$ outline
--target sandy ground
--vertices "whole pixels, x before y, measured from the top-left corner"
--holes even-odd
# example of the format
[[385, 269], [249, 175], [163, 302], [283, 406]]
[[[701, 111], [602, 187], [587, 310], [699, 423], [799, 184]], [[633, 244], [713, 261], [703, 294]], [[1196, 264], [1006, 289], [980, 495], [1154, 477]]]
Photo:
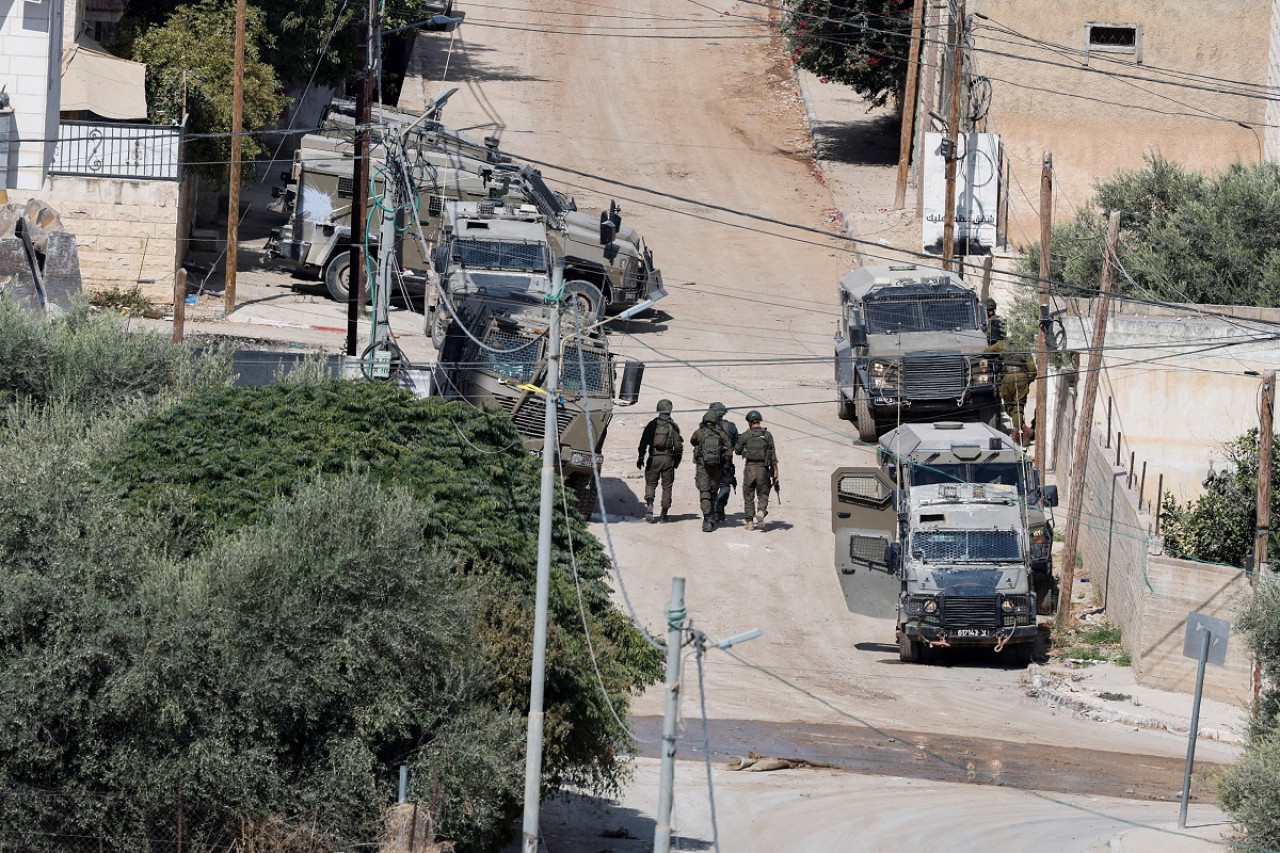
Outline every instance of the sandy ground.
[[[692, 625], [714, 639], [761, 627], [764, 636], [733, 650], [744, 662], [713, 651], [705, 662], [707, 716], [723, 727], [762, 723], [783, 742], [799, 726], [875, 727], [910, 736], [972, 738], [975, 763], [988, 768], [998, 755], [985, 745], [1038, 744], [1045, 790], [1056, 790], [1054, 750], [1088, 749], [1115, 756], [1104, 772], [1167, 802], [1059, 794], [1041, 796], [994, 787], [821, 770], [760, 774], [715, 773], [720, 840], [726, 850], [1016, 849], [1095, 850], [1141, 823], [1167, 828], [1175, 818], [1186, 737], [1161, 726], [1190, 717], [1190, 697], [1143, 690], [1123, 671], [1058, 671], [1055, 684], [1100, 708], [1093, 720], [1039, 691], [1007, 655], [970, 655], [942, 665], [912, 666], [898, 662], [891, 621], [854, 616], [845, 609], [832, 564], [827, 495], [833, 467], [871, 462], [850, 425], [837, 419], [831, 361], [837, 279], [864, 255], [884, 262], [893, 246], [918, 247], [917, 225], [892, 207], [897, 139], [888, 116], [869, 112], [853, 94], [804, 77], [804, 97], [789, 64], [759, 19], [763, 8], [721, 1], [637, 0], [630, 4], [514, 0], [515, 5], [466, 4], [467, 22], [455, 37], [427, 37], [399, 105], [410, 110], [447, 86], [458, 86], [443, 119], [474, 134], [499, 136], [506, 151], [541, 165], [549, 182], [576, 195], [580, 210], [595, 210], [615, 199], [652, 248], [670, 294], [651, 317], [626, 324], [611, 337], [614, 351], [647, 362], [641, 404], [615, 412], [602, 471], [607, 512], [593, 527], [616, 551], [618, 597], [650, 631], [660, 630], [673, 576], [685, 577]], [[723, 400], [740, 426], [747, 409], [759, 409], [778, 443], [783, 491], [762, 533], [743, 529], [739, 496], [731, 500], [729, 524], [710, 534], [701, 533], [691, 463], [677, 471], [675, 525], [643, 524], [643, 481], [633, 464], [639, 433], [663, 397], [672, 399], [687, 437], [710, 401]], [[213, 322], [218, 304], [206, 296], [192, 331], [232, 331], [338, 352], [345, 314], [316, 288], [253, 267], [253, 256], [242, 254], [242, 306], [226, 323]], [[656, 789], [654, 763], [640, 759], [635, 780], [614, 805], [580, 799], [549, 805], [544, 826], [548, 850], [640, 850], [650, 842]], [[710, 816], [702, 764], [684, 760], [677, 781], [682, 849], [711, 849]], [[1207, 762], [1230, 762], [1241, 719], [1238, 709], [1208, 704], [1201, 723], [1221, 736], [1201, 741], [1198, 757]], [[686, 668], [682, 760], [702, 756], [693, 663]], [[393, 318], [402, 347], [415, 359], [431, 355], [418, 314], [403, 310]], [[659, 685], [634, 701], [632, 713], [649, 720], [662, 714], [663, 692]], [[1196, 805], [1200, 834], [1218, 835], [1222, 818], [1212, 807]], [[636, 839], [601, 837], [620, 815], [630, 815]], [[1160, 834], [1165, 853], [1186, 840]], [[1119, 703], [1098, 698], [1104, 692], [1130, 696]]]

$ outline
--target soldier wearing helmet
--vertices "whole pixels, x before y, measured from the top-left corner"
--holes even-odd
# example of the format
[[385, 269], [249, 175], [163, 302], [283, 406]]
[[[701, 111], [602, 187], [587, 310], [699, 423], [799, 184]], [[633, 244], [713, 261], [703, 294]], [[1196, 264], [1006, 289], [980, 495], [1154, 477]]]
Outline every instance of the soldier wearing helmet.
[[[646, 425], [641, 437], [638, 449], [637, 468], [644, 471], [645, 486], [646, 522], [669, 522], [669, 509], [671, 505], [674, 474], [682, 459], [683, 441], [679, 428], [671, 416], [673, 405], [669, 399], [661, 399], [657, 405], [657, 416]], [[654, 503], [659, 482], [662, 486], [661, 513], [660, 518], [654, 518]]]
[[[728, 463], [723, 469], [716, 502], [713, 508], [713, 521], [718, 523], [725, 521], [725, 510], [732, 490], [738, 486], [736, 467], [731, 456]], [[729, 440], [730, 447], [734, 447], [739, 437], [739, 430], [736, 424], [726, 417], [728, 410], [724, 404], [718, 401], [710, 404], [709, 409], [717, 413], [718, 417], [718, 424]]]
[[981, 302], [986, 312], [988, 345], [993, 344], [1007, 337], [1007, 332], [1005, 320], [997, 315], [997, 301], [988, 297]]
[[694, 450], [694, 457], [696, 465], [695, 480], [700, 496], [700, 506], [703, 517], [703, 532], [713, 532], [715, 525], [717, 500], [724, 468], [731, 461], [733, 449], [727, 436], [719, 424], [719, 415], [710, 408], [703, 416], [699, 429], [691, 436], [690, 443]]
[[735, 445], [735, 452], [745, 458], [743, 486], [745, 525], [748, 530], [762, 529], [768, 510], [769, 495], [772, 484], [778, 481], [778, 464], [774, 440], [770, 433], [761, 425], [762, 417], [759, 411], [753, 409], [746, 416], [749, 429], [740, 436]]

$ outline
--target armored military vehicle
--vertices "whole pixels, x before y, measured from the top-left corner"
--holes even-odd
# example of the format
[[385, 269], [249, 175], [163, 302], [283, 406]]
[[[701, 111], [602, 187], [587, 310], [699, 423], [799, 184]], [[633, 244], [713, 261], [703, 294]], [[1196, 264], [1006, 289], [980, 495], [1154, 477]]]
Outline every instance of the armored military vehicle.
[[921, 424], [904, 424], [879, 438], [880, 465], [898, 488], [905, 489], [957, 482], [1013, 488], [1025, 513], [1026, 537], [1038, 612], [1049, 615], [1056, 610], [1057, 588], [1052, 569], [1053, 520], [1050, 512], [1058, 503], [1057, 487], [1042, 484], [1039, 472], [1025, 452], [1005, 433], [983, 423], [937, 422]]
[[[442, 101], [424, 118], [381, 106], [373, 117], [409, 129], [403, 140], [419, 197], [416, 208], [423, 234], [437, 234], [440, 214], [446, 201], [494, 200], [535, 206], [546, 220], [549, 239], [557, 257], [564, 258], [567, 278], [593, 283], [608, 309], [621, 309], [665, 296], [660, 271], [654, 267], [652, 254], [635, 228], [623, 224], [616, 204], [596, 217], [578, 211], [572, 200], [550, 189], [536, 169], [518, 164], [499, 150], [497, 138], [474, 139], [435, 121]], [[321, 132], [304, 136], [284, 186], [276, 190], [275, 210], [290, 214], [289, 223], [272, 231], [265, 253], [294, 262], [300, 275], [322, 278], [333, 298], [344, 301], [348, 298], [350, 234], [352, 133], [355, 107], [348, 100], [331, 103]], [[408, 297], [416, 298], [429, 291], [427, 248], [408, 238], [397, 245], [397, 258]], [[385, 161], [384, 136], [377, 130], [371, 136], [370, 160], [374, 195], [382, 193], [381, 168]]]
[[[441, 315], [447, 317], [438, 354], [439, 387], [443, 394], [495, 407], [509, 414], [530, 450], [543, 453], [547, 372], [550, 365], [548, 332], [553, 312], [563, 310], [557, 395], [560, 462], [568, 485], [575, 490], [585, 511], [594, 504], [593, 464], [598, 466], [614, 403], [614, 360], [599, 322], [599, 292], [586, 282], [563, 282], [563, 296], [559, 293], [563, 275], [553, 273], [554, 255], [543, 216], [530, 206], [515, 207], [492, 200], [477, 202], [446, 202], [442, 212], [442, 231], [434, 259], [440, 279]], [[633, 372], [626, 392], [630, 403], [639, 395], [638, 375]], [[547, 304], [554, 293], [560, 304]]]
[[998, 426], [1000, 415], [998, 359], [984, 352], [987, 345], [986, 320], [975, 293], [956, 276], [944, 270], [911, 265], [860, 268], [841, 278], [839, 294], [841, 313], [835, 338], [835, 369], [839, 417], [855, 421], [861, 441], [873, 443], [881, 431], [903, 422], [943, 419], [980, 420]]
[[868, 616], [894, 616], [900, 660], [917, 663], [935, 650], [965, 646], [989, 647], [998, 652], [1011, 648], [1017, 662], [1026, 664], [1040, 653], [1044, 639], [1037, 621], [1024, 503], [1011, 485], [941, 482], [896, 489], [885, 468], [837, 468], [832, 477], [832, 528], [835, 535], [835, 566], [848, 609]]

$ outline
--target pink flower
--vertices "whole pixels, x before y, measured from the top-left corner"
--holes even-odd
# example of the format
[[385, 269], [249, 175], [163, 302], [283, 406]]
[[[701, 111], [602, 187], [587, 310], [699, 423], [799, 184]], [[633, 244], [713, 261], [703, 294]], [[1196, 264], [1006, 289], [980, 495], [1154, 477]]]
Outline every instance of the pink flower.
[[825, 83], [824, 84], [829, 82], [829, 77], [827, 76], [821, 76], [819, 79], [821, 83]]

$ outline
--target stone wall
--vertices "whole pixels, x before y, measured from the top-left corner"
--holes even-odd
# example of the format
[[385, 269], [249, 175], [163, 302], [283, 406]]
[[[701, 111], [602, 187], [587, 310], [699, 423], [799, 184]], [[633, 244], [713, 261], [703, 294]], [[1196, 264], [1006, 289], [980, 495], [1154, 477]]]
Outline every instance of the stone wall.
[[[1242, 569], [1163, 556], [1150, 506], [1139, 507], [1137, 491], [1128, 487], [1128, 470], [1114, 465], [1114, 449], [1104, 447], [1104, 438], [1096, 431], [1091, 437], [1083, 484], [1084, 496], [1081, 513], [1080, 554], [1082, 565], [1076, 572], [1077, 592], [1084, 583], [1090, 585], [1110, 621], [1121, 627], [1123, 645], [1131, 658], [1139, 684], [1189, 693], [1194, 690], [1197, 662], [1182, 655], [1187, 615], [1194, 611], [1233, 622], [1236, 597], [1249, 591], [1247, 579]], [[1206, 667], [1205, 696], [1240, 705], [1249, 702], [1252, 664], [1242, 637], [1233, 633], [1228, 644], [1226, 666]], [[1058, 476], [1064, 488], [1075, 488], [1076, 482], [1066, 483], [1065, 471]]]
[[59, 211], [66, 230], [77, 236], [83, 284], [87, 291], [115, 288], [128, 289], [137, 287], [145, 298], [155, 302], [172, 301], [173, 276], [185, 253], [191, 218], [190, 192], [183, 193], [183, 182], [73, 177], [50, 175], [41, 198]]

